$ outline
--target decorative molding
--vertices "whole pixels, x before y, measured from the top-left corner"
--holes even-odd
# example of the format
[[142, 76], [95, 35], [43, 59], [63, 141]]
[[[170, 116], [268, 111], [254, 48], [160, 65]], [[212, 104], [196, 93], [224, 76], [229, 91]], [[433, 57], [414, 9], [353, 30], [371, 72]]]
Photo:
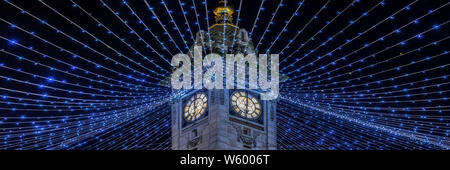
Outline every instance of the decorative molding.
[[256, 125], [255, 124], [244, 121], [230, 116], [229, 119], [231, 121], [237, 123], [253, 128], [263, 131], [264, 131], [264, 127]]

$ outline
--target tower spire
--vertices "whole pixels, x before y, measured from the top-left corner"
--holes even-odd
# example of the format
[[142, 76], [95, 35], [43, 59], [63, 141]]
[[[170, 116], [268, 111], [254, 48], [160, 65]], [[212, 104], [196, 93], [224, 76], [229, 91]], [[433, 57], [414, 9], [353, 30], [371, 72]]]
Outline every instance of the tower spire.
[[221, 0], [219, 3], [218, 7], [214, 9], [213, 14], [214, 12], [216, 24], [228, 24], [233, 25], [232, 20], [233, 22], [233, 16], [232, 16], [234, 12], [234, 8], [229, 4], [227, 0]]

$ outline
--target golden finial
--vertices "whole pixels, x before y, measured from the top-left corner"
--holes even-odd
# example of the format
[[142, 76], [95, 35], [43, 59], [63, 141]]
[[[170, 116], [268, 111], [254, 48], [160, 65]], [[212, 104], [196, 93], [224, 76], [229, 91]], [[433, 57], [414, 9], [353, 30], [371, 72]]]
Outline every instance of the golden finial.
[[215, 16], [216, 24], [228, 24], [233, 25], [232, 23], [233, 19], [234, 9], [230, 4], [228, 4], [227, 0], [221, 0], [217, 8], [215, 8], [213, 12]]

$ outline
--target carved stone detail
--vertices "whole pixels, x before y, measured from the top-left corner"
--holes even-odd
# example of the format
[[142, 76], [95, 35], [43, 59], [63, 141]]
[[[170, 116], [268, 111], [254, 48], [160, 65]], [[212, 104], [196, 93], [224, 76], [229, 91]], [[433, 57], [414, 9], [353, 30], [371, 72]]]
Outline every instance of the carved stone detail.
[[197, 137], [189, 141], [188, 142], [188, 147], [194, 147], [198, 145], [200, 142], [201, 144], [202, 136], [198, 136], [200, 137]]
[[246, 135], [243, 134], [243, 127], [239, 125], [233, 124], [231, 124], [231, 128], [232, 127], [236, 130], [237, 134], [237, 141], [240, 142], [249, 147], [252, 148], [256, 147], [257, 143], [256, 144], [256, 139], [261, 133], [257, 131], [253, 131], [253, 132], [250, 136]]

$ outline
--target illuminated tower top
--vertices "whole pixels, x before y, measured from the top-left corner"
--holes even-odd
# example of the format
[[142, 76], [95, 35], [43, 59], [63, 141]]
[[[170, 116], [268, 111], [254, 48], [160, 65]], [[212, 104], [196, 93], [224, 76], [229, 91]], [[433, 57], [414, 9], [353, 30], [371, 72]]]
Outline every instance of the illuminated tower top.
[[217, 24], [223, 24], [232, 25], [234, 26], [232, 22], [233, 20], [234, 9], [232, 5], [231, 5], [225, 0], [223, 0], [219, 2], [218, 6], [213, 12], [215, 16], [216, 25]]

